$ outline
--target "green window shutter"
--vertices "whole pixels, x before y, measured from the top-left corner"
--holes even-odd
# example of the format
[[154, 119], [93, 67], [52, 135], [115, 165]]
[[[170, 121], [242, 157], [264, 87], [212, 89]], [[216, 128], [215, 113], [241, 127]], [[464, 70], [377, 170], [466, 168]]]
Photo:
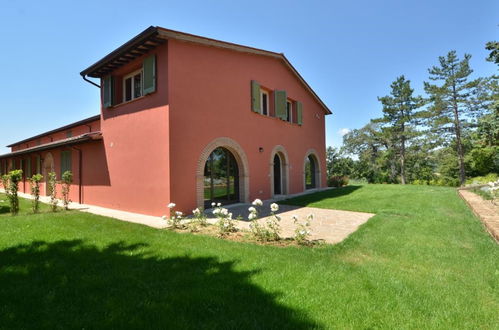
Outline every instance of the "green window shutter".
[[143, 89], [144, 95], [146, 95], [155, 92], [156, 88], [156, 55], [152, 55], [144, 59], [143, 64]]
[[261, 105], [260, 90], [260, 86], [258, 82], [252, 80], [251, 83], [251, 108], [253, 112], [261, 113]]
[[107, 108], [111, 107], [114, 103], [114, 77], [112, 76], [107, 76], [102, 79], [103, 97], [103, 105], [106, 109]]
[[71, 151], [62, 151], [61, 154], [61, 170], [60, 174], [62, 179], [62, 174], [67, 171], [71, 171], [72, 167], [71, 160]]
[[298, 124], [301, 125], [302, 125], [302, 109], [303, 107], [301, 102], [297, 101], [296, 104], [297, 121]]
[[36, 174], [41, 174], [41, 168], [40, 170], [41, 162], [41, 158], [38, 154], [36, 157]]
[[15, 170], [16, 168], [16, 160], [14, 159], [12, 159], [11, 164], [11, 170]]
[[287, 114], [286, 107], [287, 95], [286, 91], [275, 90], [274, 92], [275, 112], [276, 117], [282, 119], [282, 120], [286, 120]]
[[30, 177], [32, 176], [31, 165], [31, 158], [27, 158], [26, 161], [26, 177]]
[[23, 159], [20, 159], [19, 165], [20, 167], [18, 168], [24, 172], [24, 164], [25, 166], [24, 161]]

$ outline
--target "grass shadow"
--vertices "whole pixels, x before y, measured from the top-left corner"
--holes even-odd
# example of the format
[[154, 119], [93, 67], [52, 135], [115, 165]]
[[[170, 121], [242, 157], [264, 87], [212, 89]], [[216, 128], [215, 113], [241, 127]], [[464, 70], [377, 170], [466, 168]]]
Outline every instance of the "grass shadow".
[[161, 259], [144, 255], [144, 244], [130, 245], [118, 243], [99, 248], [79, 240], [63, 240], [54, 242], [34, 242], [0, 251], [0, 324], [6, 328], [124, 328], [233, 329], [260, 328], [299, 329], [322, 328], [301, 312], [276, 303], [277, 294], [267, 292], [252, 283], [251, 277], [258, 272], [237, 270], [233, 261], [221, 262], [211, 257], [192, 258], [187, 256], [180, 256]]
[[10, 212], [10, 208], [9, 206], [1, 205], [0, 206], [0, 214], [10, 213], [8, 212]]
[[315, 193], [284, 200], [279, 202], [281, 204], [285, 204], [301, 206], [306, 206], [312, 203], [317, 202], [328, 199], [339, 197], [350, 194], [363, 187], [362, 185], [349, 185], [344, 187], [326, 190]]

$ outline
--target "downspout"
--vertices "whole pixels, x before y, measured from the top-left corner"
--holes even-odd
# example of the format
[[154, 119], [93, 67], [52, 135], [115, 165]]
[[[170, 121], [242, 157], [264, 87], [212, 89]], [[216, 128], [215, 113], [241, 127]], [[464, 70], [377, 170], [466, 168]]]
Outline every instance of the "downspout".
[[79, 155], [79, 166], [78, 164], [79, 169], [78, 173], [79, 173], [78, 179], [79, 187], [79, 204], [82, 204], [83, 200], [82, 180], [82, 150], [78, 148], [74, 147], [70, 147], [73, 149], [77, 151], [78, 151]]
[[101, 86], [88, 79], [85, 74], [80, 74], [85, 81], [99, 88], [101, 88]]

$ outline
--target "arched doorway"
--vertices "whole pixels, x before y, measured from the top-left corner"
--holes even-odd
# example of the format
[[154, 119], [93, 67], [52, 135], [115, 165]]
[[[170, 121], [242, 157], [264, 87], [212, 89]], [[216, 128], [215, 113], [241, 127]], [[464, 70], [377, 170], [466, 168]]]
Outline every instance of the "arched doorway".
[[277, 153], [276, 153], [274, 157], [273, 164], [274, 187], [274, 195], [278, 195], [282, 194], [282, 163], [281, 159]]
[[204, 171], [204, 207], [209, 208], [213, 202], [225, 205], [239, 202], [239, 170], [238, 165], [234, 156], [229, 150], [223, 147], [218, 147], [211, 152], [205, 164]]
[[320, 167], [317, 159], [314, 154], [308, 154], [305, 159], [304, 170], [304, 177], [305, 189], [312, 189], [320, 187]]
[[50, 188], [48, 182], [49, 173], [55, 171], [54, 160], [52, 155], [49, 151], [45, 156], [43, 160], [43, 176], [45, 184], [45, 195], [48, 196], [51, 194]]
[[289, 170], [288, 155], [285, 149], [282, 145], [276, 145], [270, 153], [270, 157], [269, 161], [270, 165], [269, 171], [270, 183], [270, 188], [271, 196], [273, 197], [277, 195], [287, 195], [289, 192], [289, 181], [288, 183]]

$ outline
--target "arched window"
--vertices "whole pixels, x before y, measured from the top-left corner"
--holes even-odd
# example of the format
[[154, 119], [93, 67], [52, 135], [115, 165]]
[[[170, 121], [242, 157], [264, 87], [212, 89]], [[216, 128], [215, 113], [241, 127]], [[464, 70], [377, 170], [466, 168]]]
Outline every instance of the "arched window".
[[239, 172], [237, 164], [233, 154], [227, 149], [222, 147], [217, 147], [210, 155], [205, 163], [204, 174], [204, 200], [205, 208], [211, 207], [211, 202], [220, 203], [225, 205], [233, 203], [239, 202]]
[[316, 177], [317, 163], [312, 155], [310, 155], [306, 158], [305, 163], [305, 185], [306, 189], [311, 189], [316, 188]]

